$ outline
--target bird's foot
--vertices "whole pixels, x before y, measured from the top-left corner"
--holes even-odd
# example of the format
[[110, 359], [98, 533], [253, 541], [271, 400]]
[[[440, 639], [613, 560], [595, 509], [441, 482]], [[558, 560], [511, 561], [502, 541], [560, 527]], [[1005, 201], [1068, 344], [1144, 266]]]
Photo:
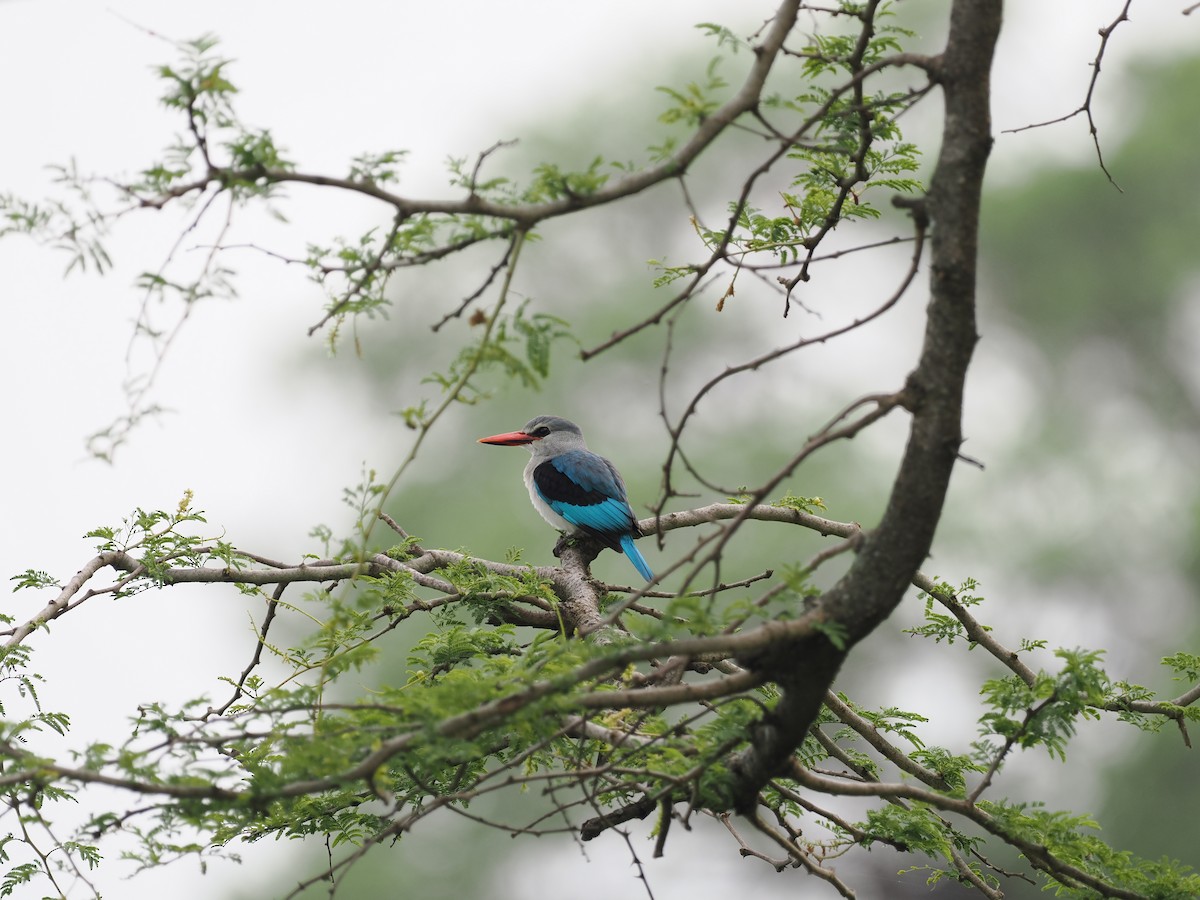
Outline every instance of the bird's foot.
[[572, 545], [573, 541], [572, 536], [561, 532], [552, 552], [556, 558], [561, 558], [563, 551]]

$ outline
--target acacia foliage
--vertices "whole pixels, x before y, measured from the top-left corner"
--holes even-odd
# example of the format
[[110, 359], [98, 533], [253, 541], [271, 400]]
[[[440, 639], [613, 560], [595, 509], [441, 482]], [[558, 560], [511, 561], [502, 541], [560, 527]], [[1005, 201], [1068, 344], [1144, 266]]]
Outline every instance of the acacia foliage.
[[[495, 248], [473, 291], [435, 326], [466, 316], [475, 326], [402, 416], [415, 435], [408, 455], [385, 481], [370, 473], [344, 497], [357, 513], [357, 530], [341, 537], [320, 529], [292, 561], [276, 561], [219, 538], [186, 495], [175, 510], [137, 511], [118, 525], [95, 528], [96, 554], [72, 579], [26, 570], [15, 584], [50, 598], [28, 618], [7, 617], [2, 780], [10, 808], [2, 896], [38, 881], [65, 895], [77, 880], [93, 890], [107, 839], [133, 836], [141, 865], [230, 852], [266, 836], [322, 836], [333, 852], [328, 867], [290, 893], [327, 879], [336, 886], [362, 857], [441, 813], [495, 792], [537, 788], [546, 800], [535, 820], [481, 823], [527, 835], [569, 827], [587, 841], [656, 815], [658, 852], [688, 853], [687, 837], [671, 823], [712, 816], [730, 830], [730, 851], [812, 874], [846, 897], [855, 886], [833, 862], [851, 849], [886, 844], [907, 855], [930, 882], [950, 878], [997, 898], [1011, 873], [993, 862], [992, 843], [1021, 854], [1021, 872], [1068, 896], [1187, 897], [1200, 893], [1200, 880], [1172, 861], [1144, 861], [1102, 843], [1089, 816], [1000, 795], [1004, 763], [1020, 748], [1067, 759], [1071, 740], [1093, 720], [1110, 716], [1150, 732], [1196, 719], [1197, 686], [1169, 699], [1107, 675], [1101, 652], [1027, 637], [1014, 649], [995, 639], [981, 614], [978, 586], [963, 575], [957, 587], [922, 573], [961, 440], [962, 387], [975, 341], [974, 294], [980, 185], [991, 141], [986, 78], [1001, 11], [995, 1], [955, 3], [945, 52], [927, 57], [904, 49], [910, 34], [887, 3], [839, 3], [834, 9], [785, 1], [753, 36], [706, 24], [720, 54], [748, 61], [736, 86], [716, 63], [692, 84], [664, 89], [666, 131], [636, 164], [597, 157], [579, 171], [543, 162], [523, 180], [488, 175], [495, 148], [451, 164], [449, 200], [418, 200], [396, 191], [403, 150], [360, 155], [338, 176], [303, 171], [266, 130], [240, 121], [231, 64], [209, 37], [181, 46], [182, 60], [163, 67], [164, 101], [185, 123], [178, 142], [105, 201], [101, 183], [64, 168], [66, 198], [42, 203], [4, 197], [5, 230], [34, 234], [66, 248], [72, 268], [109, 266], [105, 234], [121, 217], [183, 205], [200, 218], [284, 202], [284, 188], [304, 184], [369, 197], [387, 209], [391, 224], [357, 237], [309, 244], [293, 257], [328, 293], [315, 325], [336, 347], [356, 320], [379, 315], [396, 301], [396, 275], [480, 248]], [[664, 582], [640, 591], [596, 582], [589, 568], [600, 548], [584, 540], [564, 547], [557, 568], [426, 546], [386, 513], [429, 434], [456, 405], [485, 401], [484, 373], [536, 386], [572, 334], [566, 309], [515, 299], [523, 254], [558, 219], [621, 202], [664, 183], [678, 185], [699, 241], [695, 261], [659, 265], [653, 283], [664, 295], [649, 315], [631, 308], [625, 328], [582, 351], [587, 360], [654, 326], [668, 333], [709, 291], [721, 307], [747, 279], [777, 290], [781, 316], [825, 262], [900, 242], [912, 252], [872, 311], [716, 372], [679, 411], [662, 411], [671, 440], [659, 499], [643, 531], [680, 540]], [[188, 583], [235, 585], [258, 618], [254, 653], [221, 696], [138, 706], [132, 732], [77, 746], [71, 759], [44, 752], [44, 735], [69, 733], [69, 716], [40, 706], [34, 649], [89, 600]], [[775, 361], [874, 324], [913, 290], [922, 267], [931, 271], [929, 318], [919, 360], [902, 389], [847, 399], [758, 486], [720, 486], [695, 469], [684, 449], [700, 401], [726, 380], [753, 381]], [[986, 710], [956, 747], [931, 745], [913, 711], [866, 708], [835, 689], [837, 671], [915, 583], [926, 599], [924, 619], [908, 629], [940, 653], [982, 648], [996, 667], [979, 691]], [[822, 501], [781, 490], [798, 465], [885, 418], [907, 415], [910, 433], [895, 482], [870, 529], [825, 516]], [[710, 223], [694, 201], [693, 162], [734, 128], [763, 140], [723, 218]], [[804, 563], [785, 549], [775, 570], [728, 581], [745, 524], [815, 532], [836, 540]], [[234, 292], [217, 243], [197, 275], [177, 280], [168, 265], [142, 278], [146, 315]], [[927, 186], [917, 181], [918, 148], [901, 134], [902, 114], [938, 90], [947, 110], [939, 161]], [[132, 386], [128, 414], [92, 439], [97, 454], [110, 457], [152, 407], [148, 379]], [[64, 802], [104, 784], [126, 799], [94, 813], [68, 838], [56, 824]], [[678, 485], [685, 472], [723, 501], [688, 509]], [[404, 683], [371, 682], [380, 656], [405, 654]], [[1200, 680], [1200, 657], [1180, 652], [1163, 663], [1191, 686]], [[145, 320], [139, 330], [165, 354], [174, 331]], [[818, 569], [850, 559], [831, 586], [819, 587]], [[858, 235], [856, 220], [879, 220], [892, 235]], [[869, 799], [864, 815], [846, 815], [840, 796]], [[395, 640], [417, 622], [421, 635], [401, 652]], [[916, 73], [917, 85], [896, 86], [898, 71]]]

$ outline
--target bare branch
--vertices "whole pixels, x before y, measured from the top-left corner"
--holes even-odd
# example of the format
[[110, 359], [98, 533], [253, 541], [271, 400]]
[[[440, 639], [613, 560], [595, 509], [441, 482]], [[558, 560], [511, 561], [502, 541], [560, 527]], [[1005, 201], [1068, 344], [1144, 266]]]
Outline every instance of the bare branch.
[[[1098, 163], [1110, 183], [1119, 191], [1123, 192], [1105, 163], [1098, 136], [1098, 130], [1093, 115], [1092, 104], [1101, 69], [1102, 61], [1112, 34], [1121, 23], [1129, 20], [1129, 13], [1133, 0], [1126, 1], [1115, 19], [1106, 26], [1099, 29], [1100, 43], [1096, 56], [1090, 64], [1093, 69], [1085, 97], [1080, 107], [1060, 117], [1011, 129], [1005, 129], [1004, 133], [1017, 133], [1027, 130], [1062, 123], [1081, 114], [1085, 115], [1094, 145]], [[1184, 11], [1185, 16], [1191, 12], [1190, 8]]]

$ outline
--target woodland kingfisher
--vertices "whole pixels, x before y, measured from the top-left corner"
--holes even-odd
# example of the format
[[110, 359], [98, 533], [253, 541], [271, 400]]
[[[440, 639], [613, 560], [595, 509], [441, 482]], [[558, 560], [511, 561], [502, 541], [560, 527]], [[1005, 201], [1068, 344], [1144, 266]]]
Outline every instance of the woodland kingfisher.
[[625, 485], [619, 473], [610, 461], [588, 450], [581, 429], [574, 423], [556, 416], [537, 416], [518, 431], [479, 438], [480, 443], [502, 446], [523, 446], [531, 452], [531, 458], [524, 470], [524, 478], [533, 506], [549, 524], [563, 533], [588, 535], [609, 548], [624, 552], [647, 582], [653, 580], [653, 573], [634, 543], [635, 538], [642, 536], [627, 498]]

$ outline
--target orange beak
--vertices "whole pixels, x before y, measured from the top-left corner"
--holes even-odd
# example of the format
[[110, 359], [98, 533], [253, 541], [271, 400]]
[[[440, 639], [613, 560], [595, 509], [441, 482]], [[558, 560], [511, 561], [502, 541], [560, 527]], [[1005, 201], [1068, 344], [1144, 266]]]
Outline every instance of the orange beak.
[[504, 433], [478, 439], [479, 443], [502, 446], [515, 446], [528, 444], [541, 439], [519, 431], [514, 432]]

